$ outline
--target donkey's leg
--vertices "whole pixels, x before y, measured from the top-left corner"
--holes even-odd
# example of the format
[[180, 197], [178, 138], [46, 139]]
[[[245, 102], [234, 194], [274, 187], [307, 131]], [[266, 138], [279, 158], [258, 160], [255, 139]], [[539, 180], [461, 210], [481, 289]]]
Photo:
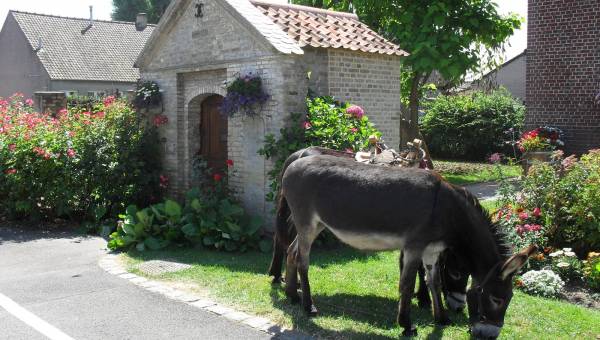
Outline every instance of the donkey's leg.
[[433, 303], [433, 312], [436, 323], [443, 325], [447, 325], [451, 323], [443, 304], [441, 294], [442, 287], [441, 284], [441, 276], [439, 258], [439, 253], [435, 252], [428, 252], [426, 251], [423, 256], [423, 264], [427, 273], [426, 272], [427, 285], [431, 292]]
[[402, 269], [400, 279], [400, 293], [401, 295], [397, 320], [400, 326], [404, 328], [402, 335], [405, 336], [416, 336], [417, 334], [416, 328], [412, 324], [410, 314], [411, 301], [413, 296], [416, 277], [418, 269], [421, 264], [421, 260], [420, 256], [410, 251], [404, 251], [401, 265]]
[[319, 313], [313, 303], [310, 288], [308, 273], [309, 265], [310, 252], [312, 244], [318, 235], [323, 229], [321, 225], [308, 228], [309, 232], [300, 234], [298, 236], [298, 241], [297, 264], [301, 282], [302, 294], [302, 304], [304, 309], [308, 316], [315, 316]]
[[298, 250], [298, 238], [297, 236], [288, 249], [287, 255], [286, 270], [286, 280], [285, 292], [287, 297], [291, 300], [292, 304], [297, 304], [300, 300], [300, 298], [297, 291], [298, 287], [298, 277], [297, 262], [296, 262]]
[[421, 265], [418, 270], [419, 287], [417, 293], [417, 298], [419, 307], [424, 308], [429, 308], [431, 305], [431, 301], [425, 278], [425, 268]]

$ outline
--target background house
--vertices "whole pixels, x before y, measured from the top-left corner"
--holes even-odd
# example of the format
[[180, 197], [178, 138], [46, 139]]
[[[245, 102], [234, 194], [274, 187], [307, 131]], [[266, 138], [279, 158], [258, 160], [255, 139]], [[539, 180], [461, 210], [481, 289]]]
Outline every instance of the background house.
[[526, 103], [526, 76], [527, 50], [524, 51], [481, 77], [481, 78], [473, 81], [470, 85], [469, 89], [491, 90], [501, 87], [505, 88], [515, 97]]
[[[267, 174], [272, 165], [256, 152], [261, 148], [266, 134], [278, 134], [292, 112], [305, 112], [305, 98], [310, 88], [320, 95], [331, 95], [342, 101], [348, 101], [362, 106], [370, 118], [383, 133], [389, 146], [397, 147], [399, 143], [400, 107], [400, 58], [407, 53], [367, 28], [354, 14], [329, 11], [310, 7], [243, 0], [213, 0], [200, 2], [189, 0], [173, 0], [137, 61], [143, 79], [156, 81], [163, 91], [164, 113], [170, 120], [164, 131], [164, 164], [169, 176], [172, 193], [180, 195], [194, 183], [192, 160], [199, 155], [207, 157], [201, 146], [202, 141], [209, 139], [219, 143], [213, 151], [223, 153], [220, 158], [234, 160], [236, 173], [229, 182], [248, 211], [257, 215], [270, 216], [271, 206], [265, 202], [265, 194], [270, 189]], [[217, 117], [218, 106], [226, 92], [223, 84], [247, 73], [260, 74], [267, 92], [272, 96], [258, 117]]]
[[20, 91], [30, 98], [44, 96], [52, 97], [59, 94], [96, 95], [108, 94], [118, 90], [122, 92], [133, 90], [140, 74], [133, 64], [155, 27], [150, 25], [145, 26], [142, 19], [137, 27], [135, 23], [104, 21], [88, 19], [68, 18], [48, 15], [10, 11], [0, 34], [0, 97], [6, 97]]
[[528, 38], [526, 84], [527, 107], [526, 126], [533, 127], [544, 125], [552, 125], [562, 128], [566, 135], [566, 151], [581, 153], [593, 148], [600, 148], [600, 107], [594, 99], [600, 90], [600, 8], [597, 0], [566, 1], [562, 0], [529, 0]]

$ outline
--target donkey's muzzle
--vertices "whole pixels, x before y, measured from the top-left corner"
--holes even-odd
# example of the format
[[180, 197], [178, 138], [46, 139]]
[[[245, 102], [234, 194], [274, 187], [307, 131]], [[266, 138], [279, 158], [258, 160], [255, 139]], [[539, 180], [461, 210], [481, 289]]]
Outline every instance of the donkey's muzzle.
[[471, 329], [472, 336], [479, 339], [495, 339], [500, 335], [501, 327], [488, 323], [476, 322]]
[[446, 297], [447, 304], [449, 309], [459, 312], [463, 310], [467, 302], [467, 298], [466, 294], [458, 292], [449, 292]]

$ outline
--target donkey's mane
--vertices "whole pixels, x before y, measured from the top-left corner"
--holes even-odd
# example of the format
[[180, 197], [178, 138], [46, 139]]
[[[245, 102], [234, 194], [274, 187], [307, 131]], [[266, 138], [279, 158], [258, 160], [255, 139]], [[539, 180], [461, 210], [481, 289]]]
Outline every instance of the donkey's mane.
[[506, 234], [500, 226], [499, 222], [493, 222], [490, 214], [480, 203], [479, 199], [466, 189], [462, 187], [455, 185], [451, 184], [454, 190], [463, 195], [466, 202], [474, 207], [478, 214], [481, 214], [485, 221], [488, 226], [498, 250], [499, 254], [504, 257], [508, 257], [512, 254], [512, 250], [506, 239]]

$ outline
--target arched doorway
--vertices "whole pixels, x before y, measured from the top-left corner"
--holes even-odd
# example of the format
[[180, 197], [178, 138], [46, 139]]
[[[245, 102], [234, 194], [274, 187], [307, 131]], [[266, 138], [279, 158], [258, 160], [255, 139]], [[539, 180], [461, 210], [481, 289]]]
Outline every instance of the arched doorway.
[[200, 148], [199, 153], [202, 158], [207, 161], [209, 167], [217, 171], [221, 170], [226, 166], [226, 162], [228, 155], [227, 139], [228, 131], [228, 121], [227, 116], [221, 113], [219, 109], [223, 101], [223, 97], [219, 95], [210, 95], [201, 103], [200, 122]]

